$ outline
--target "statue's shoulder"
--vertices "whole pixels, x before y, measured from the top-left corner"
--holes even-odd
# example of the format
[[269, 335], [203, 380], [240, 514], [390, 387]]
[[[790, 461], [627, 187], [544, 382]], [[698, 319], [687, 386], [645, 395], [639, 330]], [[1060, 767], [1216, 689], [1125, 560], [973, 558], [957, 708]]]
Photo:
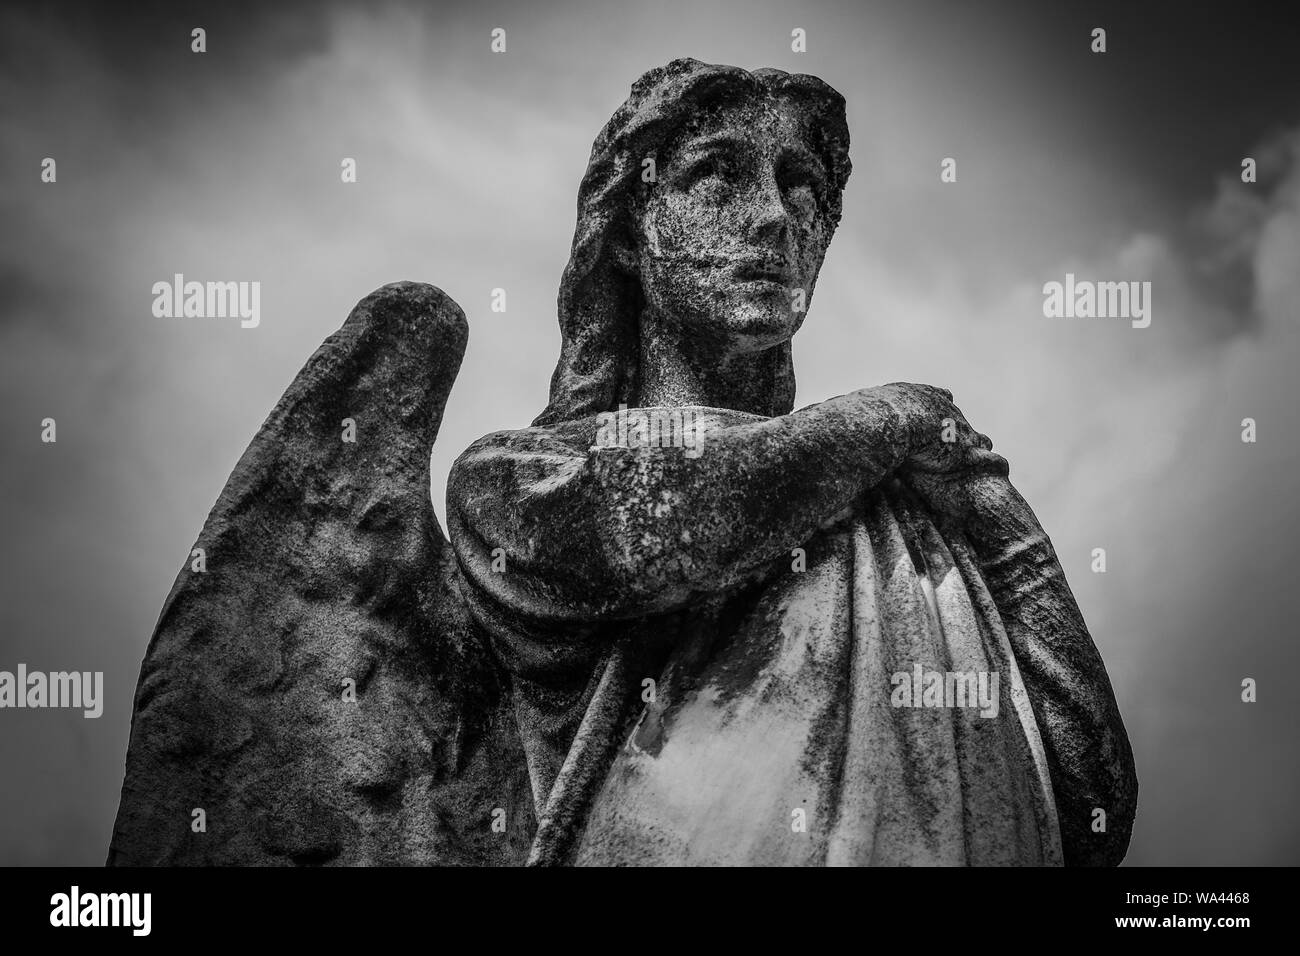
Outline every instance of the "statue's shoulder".
[[575, 419], [541, 425], [531, 425], [520, 428], [499, 430], [482, 436], [462, 452], [452, 467], [453, 476], [466, 474], [477, 466], [507, 463], [512, 460], [549, 456], [563, 458], [585, 454], [594, 444], [599, 425], [599, 416], [590, 415]]

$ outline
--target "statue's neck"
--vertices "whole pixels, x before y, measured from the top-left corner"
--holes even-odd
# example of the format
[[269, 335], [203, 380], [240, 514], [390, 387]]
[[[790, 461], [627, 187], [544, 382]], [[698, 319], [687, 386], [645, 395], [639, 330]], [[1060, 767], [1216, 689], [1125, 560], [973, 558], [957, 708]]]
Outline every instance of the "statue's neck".
[[679, 335], [647, 316], [643, 316], [640, 338], [640, 367], [638, 395], [635, 403], [640, 406], [705, 406], [730, 409], [766, 416], [786, 414], [794, 407], [794, 380], [790, 345], [788, 341], [762, 351], [730, 352], [703, 346], [697, 341], [683, 341]]

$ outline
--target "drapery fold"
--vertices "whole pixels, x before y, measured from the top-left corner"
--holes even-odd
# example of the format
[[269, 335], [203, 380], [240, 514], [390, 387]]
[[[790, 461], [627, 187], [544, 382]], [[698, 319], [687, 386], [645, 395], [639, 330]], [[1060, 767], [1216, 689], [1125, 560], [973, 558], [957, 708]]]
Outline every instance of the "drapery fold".
[[[679, 448], [596, 448], [597, 421], [579, 420], [485, 436], [458, 459], [448, 482], [448, 530], [462, 573], [461, 592], [508, 678], [532, 782], [537, 831], [531, 862], [906, 864], [1018, 863], [1115, 866], [1123, 857], [1137, 809], [1133, 757], [1107, 675], [1047, 534], [997, 462], [961, 473], [927, 473], [897, 464], [904, 450], [884, 408], [867, 403], [825, 410], [834, 401], [807, 408], [800, 423], [717, 409], [689, 409], [709, 423], [708, 452], [693, 460]], [[817, 429], [860, 430], [879, 442], [880, 462], [855, 460]], [[858, 492], [835, 477], [862, 468]]]
[[806, 570], [783, 572], [736, 600], [743, 604], [676, 647], [633, 729], [618, 748], [594, 798], [573, 858], [583, 864], [834, 865], [1055, 865], [1062, 859], [1049, 774], [1037, 726], [999, 618], [963, 540], [947, 540], [897, 486], [869, 495], [860, 510], [808, 542]]

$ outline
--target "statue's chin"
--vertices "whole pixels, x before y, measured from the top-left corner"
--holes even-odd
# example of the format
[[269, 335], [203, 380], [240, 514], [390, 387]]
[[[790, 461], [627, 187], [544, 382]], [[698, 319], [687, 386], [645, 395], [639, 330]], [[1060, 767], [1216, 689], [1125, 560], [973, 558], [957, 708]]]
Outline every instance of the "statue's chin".
[[726, 318], [724, 324], [730, 336], [733, 348], [743, 351], [762, 351], [789, 341], [802, 323], [803, 315], [792, 311], [789, 306], [788, 293], [782, 288], [774, 297], [756, 300], [740, 301]]
[[745, 283], [696, 297], [672, 300], [649, 311], [677, 344], [701, 355], [713, 355], [764, 351], [789, 341], [802, 324], [805, 314], [792, 308], [792, 292], [784, 286], [774, 283]]

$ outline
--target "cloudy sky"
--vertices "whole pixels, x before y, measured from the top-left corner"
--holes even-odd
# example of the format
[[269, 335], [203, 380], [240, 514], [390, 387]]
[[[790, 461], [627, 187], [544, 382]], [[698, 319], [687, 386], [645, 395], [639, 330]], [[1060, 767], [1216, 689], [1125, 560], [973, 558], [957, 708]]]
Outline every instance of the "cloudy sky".
[[[432, 463], [439, 515], [450, 461], [480, 434], [527, 424], [543, 407], [559, 342], [554, 301], [574, 228], [575, 196], [593, 138], [640, 72], [676, 57], [817, 74], [847, 97], [854, 173], [808, 321], [794, 342], [800, 405], [889, 380], [942, 384], [1012, 463], [1012, 476], [1050, 533], [1112, 677], [1136, 753], [1141, 793], [1130, 864], [1300, 862], [1297, 670], [1298, 560], [1296, 368], [1300, 368], [1300, 69], [1289, 33], [1239, 3], [1191, 14], [1182, 3], [1102, 4], [728, 2], [600, 2], [347, 5], [133, 4], [129, 16], [107, 6], [7, 3], [0, 15], [0, 520], [0, 668], [104, 670], [107, 701], [99, 721], [64, 711], [0, 711], [0, 863], [102, 863], [118, 801], [135, 677], [161, 603], [234, 463], [301, 364], [367, 292], [389, 281], [414, 278], [443, 287], [467, 312], [472, 339]], [[262, 324], [154, 318], [150, 286], [174, 275], [262, 282]], [[1042, 317], [1042, 286], [1070, 272], [1083, 279], [1152, 281], [1153, 323]], [[341, 158], [357, 159], [359, 182], [340, 183]], [[58, 444], [40, 443], [42, 418], [58, 420]], [[1257, 158], [1259, 182], [1241, 184], [1240, 161]], [[1259, 680], [1258, 703], [1240, 702], [1242, 678]], [[957, 183], [939, 182], [942, 158], [957, 159]], [[507, 53], [489, 52], [492, 28], [507, 30]], [[1240, 441], [1242, 418], [1258, 421], [1258, 443]], [[508, 312], [489, 311], [494, 287], [508, 290]], [[1107, 53], [1089, 51], [1095, 26], [1107, 28]], [[1089, 570], [1094, 547], [1107, 549], [1107, 574]], [[207, 29], [207, 53], [190, 52], [194, 26]], [[57, 183], [39, 181], [44, 157], [57, 159]], [[790, 51], [793, 28], [807, 30], [807, 53]]]

